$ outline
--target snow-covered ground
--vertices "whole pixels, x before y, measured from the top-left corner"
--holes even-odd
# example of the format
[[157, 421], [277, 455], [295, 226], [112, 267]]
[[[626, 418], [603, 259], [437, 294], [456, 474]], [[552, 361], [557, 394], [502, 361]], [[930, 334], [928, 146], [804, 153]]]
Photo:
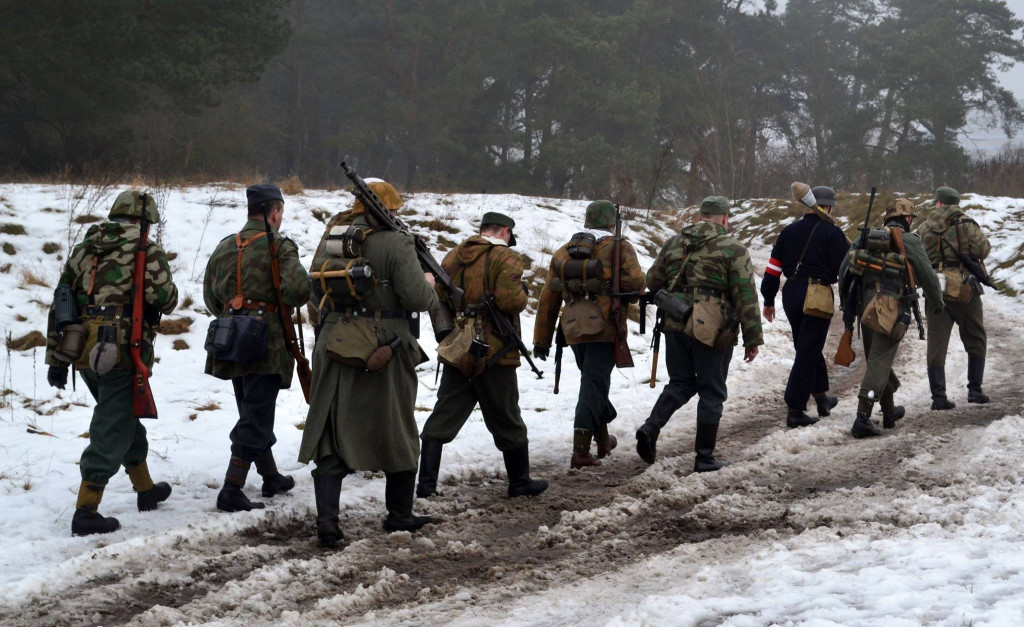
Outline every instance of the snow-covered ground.
[[[766, 344], [753, 364], [744, 364], [738, 351], [732, 363], [721, 447], [736, 464], [712, 477], [690, 475], [693, 402], [679, 412], [662, 439], [683, 441], [682, 449], [627, 479], [636, 495], [620, 495], [605, 507], [561, 512], [558, 524], [531, 529], [538, 544], [561, 545], [606, 524], [614, 528], [637, 516], [663, 516], [678, 509], [683, 519], [713, 531], [718, 518], [746, 521], [742, 533], [708, 534], [638, 559], [616, 561], [586, 576], [563, 573], [513, 603], [506, 589], [475, 586], [392, 613], [379, 607], [361, 617], [366, 622], [681, 624], [1021, 624], [1024, 557], [1018, 523], [1024, 487], [1018, 463], [1024, 444], [1017, 333], [1024, 316], [1021, 300], [989, 294], [987, 317], [1001, 331], [990, 345], [990, 385], [1002, 384], [1006, 419], [936, 434], [929, 431], [922, 342], [906, 340], [900, 367], [908, 423], [881, 442], [852, 447], [846, 429], [856, 401], [848, 392], [830, 420], [796, 433], [777, 426], [729, 448], [729, 428], [740, 434], [745, 420], [777, 413], [793, 355], [785, 319], [766, 326]], [[266, 511], [225, 515], [213, 507], [228, 460], [228, 434], [236, 418], [230, 384], [203, 375], [206, 317], [201, 300], [204, 262], [218, 241], [244, 224], [244, 188], [234, 184], [158, 191], [166, 223], [160, 231], [182, 298], [193, 302], [168, 317], [194, 320], [188, 333], [159, 336], [153, 386], [162, 418], [147, 423], [153, 479], [171, 481], [175, 493], [157, 512], [139, 513], [126, 475], [118, 474], [109, 485], [100, 511], [119, 518], [123, 529], [103, 538], [71, 538], [70, 525], [92, 403], [85, 388], [58, 393], [46, 386], [42, 349], [8, 353], [3, 370], [4, 405], [0, 408], [0, 611], [15, 624], [18, 610], [68, 589], [147, 561], [145, 583], [160, 586], [196, 577], [180, 564], [163, 569], [190, 543], [212, 544], [277, 520], [309, 519], [313, 500], [309, 470], [295, 461], [305, 409], [298, 387], [280, 394], [277, 417], [277, 464], [298, 480], [293, 494], [271, 500]], [[104, 216], [117, 190], [31, 185], [0, 185], [0, 243], [15, 246], [0, 254], [0, 325], [14, 337], [45, 328], [46, 310], [69, 242], [85, 230], [68, 218], [91, 211]], [[580, 226], [586, 203], [515, 196], [416, 194], [401, 215], [414, 226], [436, 220], [445, 228], [428, 236], [441, 250], [471, 234], [485, 211], [506, 211], [517, 220], [518, 249], [533, 261], [527, 277], [543, 276], [550, 254]], [[344, 568], [346, 557], [372, 534], [331, 557], [266, 565], [229, 589], [237, 601], [211, 613], [151, 609], [140, 622], [206, 622], [225, 615], [227, 623], [332, 622], [343, 606], [350, 621], [366, 601], [406, 581], [399, 566], [381, 571], [377, 589], [337, 590], [310, 610], [271, 609], [243, 618], [239, 612], [261, 587], [308, 585], [304, 569]], [[520, 372], [521, 403], [535, 467], [567, 468], [578, 374], [567, 352], [562, 375], [563, 394], [552, 396], [553, 363], [538, 362], [546, 377], [539, 381], [524, 367]], [[973, 196], [964, 202], [993, 239], [996, 277], [1021, 291], [1023, 201]], [[621, 414], [611, 427], [622, 443], [606, 466], [634, 460], [632, 435], [657, 397], [647, 385], [650, 370], [649, 337], [631, 339], [637, 368], [614, 373], [612, 397]], [[477, 411], [455, 442], [445, 448], [441, 479], [447, 487], [503, 479], [503, 464]], [[297, 242], [307, 265], [327, 217], [352, 203], [349, 193], [309, 190], [288, 198], [283, 232]], [[349, 518], [373, 519], [383, 514], [383, 479], [377, 475], [346, 478], [341, 503]], [[852, 482], [830, 478], [846, 457], [873, 450], [884, 460], [897, 443], [900, 457], [889, 460], [896, 472], [894, 479]], [[669, 230], [662, 215], [628, 222], [627, 232], [645, 268]], [[764, 499], [763, 482], [794, 483], [794, 476], [811, 485], [807, 499]], [[421, 365], [416, 419], [423, 424], [436, 392], [433, 364]], [[948, 366], [951, 394], [962, 406], [963, 350], [954, 340]], [[758, 272], [769, 258], [764, 241], [751, 247]], [[757, 213], [753, 202], [734, 218], [738, 227]], [[579, 476], [550, 475], [554, 492]], [[838, 372], [835, 378], [849, 389], [856, 384], [854, 372]], [[523, 337], [531, 344], [534, 317], [523, 317]], [[427, 325], [421, 341], [429, 354], [435, 347]], [[47, 241], [61, 245], [59, 253], [43, 253]], [[172, 350], [174, 340], [185, 340], [189, 349]], [[658, 380], [668, 378], [662, 360]]]

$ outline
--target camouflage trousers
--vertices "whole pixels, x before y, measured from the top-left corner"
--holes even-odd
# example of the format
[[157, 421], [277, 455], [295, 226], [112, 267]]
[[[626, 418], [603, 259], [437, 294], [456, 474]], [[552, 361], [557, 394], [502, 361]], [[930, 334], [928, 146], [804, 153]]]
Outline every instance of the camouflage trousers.
[[148, 448], [145, 426], [133, 415], [133, 371], [115, 368], [105, 375], [99, 376], [91, 371], [80, 371], [82, 378], [96, 402], [89, 430], [89, 444], [81, 455], [80, 470], [83, 481], [105, 485], [121, 466], [132, 468], [147, 460]]
[[597, 432], [598, 428], [611, 422], [618, 415], [609, 398], [611, 373], [615, 367], [614, 343], [610, 342], [591, 342], [572, 345], [571, 349], [574, 355], [576, 363], [581, 373], [581, 382], [574, 420], [574, 428]]
[[927, 364], [929, 368], [944, 367], [951, 334], [954, 323], [958, 326], [961, 340], [968, 355], [985, 358], [987, 349], [987, 337], [984, 325], [982, 297], [976, 293], [969, 302], [962, 304], [946, 300], [943, 312], [936, 315], [929, 310], [927, 314]]
[[517, 366], [493, 366], [471, 380], [467, 379], [453, 366], [444, 365], [436, 402], [432, 412], [422, 429], [421, 438], [425, 440], [436, 440], [445, 445], [453, 440], [479, 404], [485, 426], [492, 435], [496, 447], [503, 452], [520, 448], [528, 444], [527, 429], [520, 414]]
[[892, 367], [896, 357], [900, 343], [883, 334], [871, 330], [861, 325], [866, 367], [858, 396], [859, 399], [873, 402], [879, 402], [880, 398], [885, 395], [894, 394], [899, 388], [901, 384]]
[[694, 395], [698, 395], [697, 420], [699, 424], [715, 425], [719, 423], [728, 394], [726, 379], [733, 352], [732, 348], [718, 352], [683, 333], [666, 333], [664, 337], [666, 348], [666, 364], [670, 379], [658, 398], [645, 425], [659, 432], [668, 422], [672, 415], [688, 402]]

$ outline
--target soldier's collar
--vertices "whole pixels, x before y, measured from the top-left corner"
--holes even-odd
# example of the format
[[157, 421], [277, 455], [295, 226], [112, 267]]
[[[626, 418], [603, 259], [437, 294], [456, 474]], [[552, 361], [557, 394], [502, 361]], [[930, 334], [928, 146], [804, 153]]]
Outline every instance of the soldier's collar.
[[508, 244], [502, 239], [489, 236], [485, 235], [478, 235], [483, 239], [492, 244], [498, 246], [508, 246]]
[[[258, 220], [248, 219], [242, 230], [254, 230], [265, 231], [265, 224], [262, 220]], [[279, 231], [271, 225], [271, 230], [274, 235], [277, 236], [279, 235]]]

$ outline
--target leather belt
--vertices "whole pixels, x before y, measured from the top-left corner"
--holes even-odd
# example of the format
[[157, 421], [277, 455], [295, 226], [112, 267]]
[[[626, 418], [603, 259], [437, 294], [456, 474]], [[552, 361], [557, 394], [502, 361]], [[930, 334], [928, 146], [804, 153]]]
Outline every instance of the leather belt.
[[239, 310], [263, 311], [273, 313], [278, 310], [277, 305], [272, 303], [247, 301], [237, 308], [233, 308], [230, 302], [224, 305], [224, 311], [227, 312], [231, 311], [232, 309]]
[[340, 316], [346, 315], [357, 318], [390, 319], [399, 319], [416, 318], [420, 315], [416, 312], [411, 313], [404, 310], [359, 309], [347, 308], [342, 312], [332, 312]]
[[122, 306], [108, 306], [100, 307], [96, 306], [86, 307], [86, 315], [92, 317], [102, 317], [117, 318], [122, 315]]

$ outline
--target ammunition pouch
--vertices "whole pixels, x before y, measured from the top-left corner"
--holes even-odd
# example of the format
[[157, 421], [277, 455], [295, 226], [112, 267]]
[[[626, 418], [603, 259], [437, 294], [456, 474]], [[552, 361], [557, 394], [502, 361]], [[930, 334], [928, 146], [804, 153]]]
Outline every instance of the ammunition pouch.
[[248, 364], [259, 362], [265, 357], [267, 348], [267, 332], [268, 324], [261, 316], [233, 315], [213, 320], [208, 328], [207, 336], [204, 346], [205, 350], [216, 360], [230, 362]]
[[727, 318], [724, 328], [719, 334], [712, 348], [716, 351], [720, 351], [731, 350], [738, 342], [740, 332], [739, 319], [734, 315]]
[[589, 259], [592, 255], [597, 239], [593, 234], [586, 232], [578, 232], [571, 237], [567, 245], [567, 252], [571, 258], [576, 260], [585, 259]]

